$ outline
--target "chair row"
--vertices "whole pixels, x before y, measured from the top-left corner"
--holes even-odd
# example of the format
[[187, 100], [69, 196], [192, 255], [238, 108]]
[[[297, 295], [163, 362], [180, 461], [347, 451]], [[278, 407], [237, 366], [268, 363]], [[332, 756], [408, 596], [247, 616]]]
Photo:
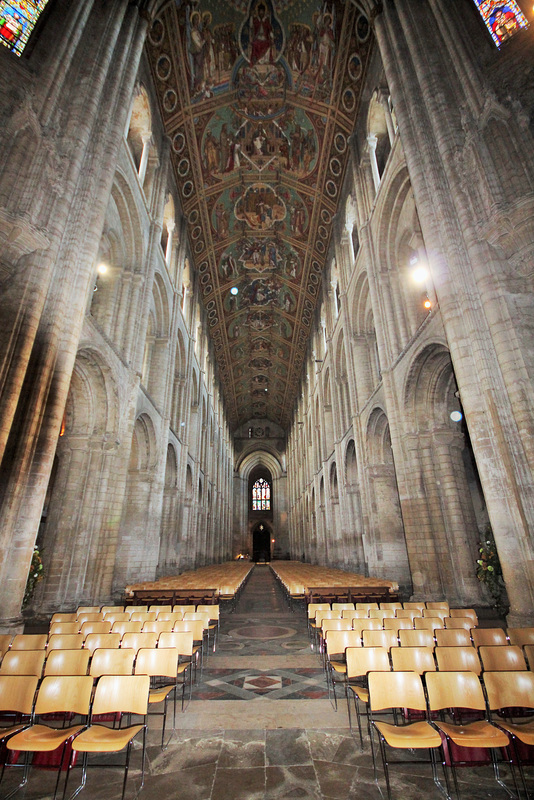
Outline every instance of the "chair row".
[[468, 619], [470, 627], [478, 627], [478, 618], [474, 609], [451, 609], [443, 608], [401, 609], [371, 607], [379, 604], [355, 604], [364, 606], [360, 608], [342, 607], [346, 604], [332, 604], [332, 609], [326, 604], [311, 604], [308, 608], [308, 624], [312, 627], [318, 615], [323, 618], [339, 618], [378, 619], [383, 620], [389, 618], [407, 620], [412, 623], [417, 618], [433, 618], [442, 620], [451, 619], [459, 621], [449, 624], [458, 626], [465, 625]]
[[429, 601], [425, 602], [353, 602], [309, 603], [307, 609], [309, 617], [311, 608], [313, 617], [313, 611], [320, 608], [334, 610], [374, 610], [397, 611], [409, 610], [420, 614], [426, 610], [443, 610], [452, 616], [465, 616], [463, 612], [468, 611], [476, 616], [474, 609], [450, 609], [448, 601]]
[[81, 607], [71, 613], [59, 612], [52, 615], [51, 624], [62, 623], [71, 623], [89, 621], [102, 621], [106, 620], [115, 621], [166, 619], [173, 615], [177, 618], [183, 618], [186, 614], [195, 612], [208, 614], [211, 621], [219, 621], [220, 609], [219, 604], [209, 605], [192, 605], [179, 605], [123, 606]]
[[[133, 741], [138, 735], [142, 734], [141, 769], [141, 789], [144, 783], [147, 722], [151, 700], [150, 675], [146, 673], [130, 675], [105, 675], [99, 679], [94, 690], [92, 676], [47, 676], [38, 686], [38, 678], [30, 676], [0, 676], [0, 711], [16, 712], [21, 721], [0, 730], [0, 743], [5, 753], [0, 782], [4, 776], [8, 767], [17, 767], [19, 753], [23, 754], [23, 776], [16, 791], [27, 784], [31, 772], [32, 756], [58, 751], [57, 767], [56, 798], [62, 768], [66, 768], [63, 797], [67, 796], [67, 787], [76, 756], [82, 755], [82, 770], [81, 781], [73, 796], [85, 786], [88, 764], [88, 754], [106, 754], [106, 766], [121, 766], [124, 770], [122, 797], [124, 800]], [[126, 749], [126, 759], [120, 764], [109, 764], [109, 753], [118, 753]], [[116, 727], [116, 715], [127, 718], [127, 727]], [[56, 725], [46, 716], [51, 714], [60, 718]], [[176, 691], [176, 685], [170, 684], [166, 697]], [[165, 732], [166, 708], [165, 702], [163, 731]], [[130, 715], [135, 715], [138, 719], [132, 724]], [[106, 723], [111, 715], [113, 722]]]
[[[518, 725], [513, 715], [517, 709], [534, 711], [534, 672], [485, 672], [482, 684], [473, 672], [428, 672], [424, 679], [414, 671], [370, 670], [365, 674], [365, 686], [348, 686], [347, 697], [350, 712], [349, 692], [353, 696], [357, 711], [361, 742], [363, 747], [360, 714], [361, 705], [367, 718], [375, 775], [377, 780], [376, 737], [379, 745], [388, 798], [392, 800], [389, 773], [389, 753], [391, 749], [405, 751], [401, 762], [406, 766], [409, 750], [414, 755], [429, 752], [433, 778], [439, 789], [443, 791], [437, 772], [437, 762], [441, 762], [446, 784], [446, 795], [450, 796], [449, 769], [452, 773], [456, 794], [460, 797], [456, 769], [460, 765], [492, 765], [495, 779], [512, 796], [520, 796], [515, 770], [518, 766], [525, 797], [530, 797], [523, 768], [523, 746], [532, 744], [532, 716], [526, 725], [524, 717]], [[504, 784], [497, 765], [498, 748], [503, 761], [509, 766], [516, 795]]]

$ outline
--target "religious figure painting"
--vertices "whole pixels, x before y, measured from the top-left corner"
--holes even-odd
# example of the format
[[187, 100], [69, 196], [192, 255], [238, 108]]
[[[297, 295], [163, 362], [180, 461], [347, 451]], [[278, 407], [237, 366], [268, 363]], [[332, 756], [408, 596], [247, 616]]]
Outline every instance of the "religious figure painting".
[[243, 23], [239, 34], [241, 51], [245, 59], [251, 66], [267, 64], [273, 64], [279, 58], [284, 46], [284, 31], [276, 14], [271, 0], [251, 0], [247, 17]]
[[192, 2], [185, 7], [185, 49], [187, 56], [190, 78], [190, 94], [193, 102], [211, 98], [213, 94], [227, 88], [232, 67], [238, 54], [238, 50], [235, 35], [235, 24], [231, 22], [224, 22], [214, 25], [212, 12]]
[[258, 183], [247, 187], [242, 197], [237, 201], [234, 211], [237, 219], [246, 223], [251, 229], [265, 230], [273, 227], [275, 223], [284, 219], [286, 215], [286, 207], [284, 201], [270, 185]]

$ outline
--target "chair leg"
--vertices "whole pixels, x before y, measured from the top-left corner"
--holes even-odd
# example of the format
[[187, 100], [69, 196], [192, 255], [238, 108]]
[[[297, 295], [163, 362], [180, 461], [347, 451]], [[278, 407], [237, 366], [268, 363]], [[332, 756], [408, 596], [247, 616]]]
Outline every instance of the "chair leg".
[[23, 775], [22, 779], [18, 786], [7, 795], [3, 800], [7, 800], [17, 794], [19, 790], [26, 786], [27, 783], [31, 765], [31, 752], [27, 751], [24, 756]]
[[391, 800], [391, 792], [389, 774], [389, 770], [386, 756], [385, 743], [383, 736], [379, 733], [379, 743], [381, 754], [386, 784], [387, 794], [388, 800]]

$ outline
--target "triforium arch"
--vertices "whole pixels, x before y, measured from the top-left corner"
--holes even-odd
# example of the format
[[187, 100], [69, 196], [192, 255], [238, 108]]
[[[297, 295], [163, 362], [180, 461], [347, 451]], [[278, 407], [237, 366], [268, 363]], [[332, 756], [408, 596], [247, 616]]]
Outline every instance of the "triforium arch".
[[[417, 494], [412, 489], [403, 506], [408, 548], [411, 555], [414, 592], [421, 594], [436, 590], [460, 604], [476, 604], [483, 601], [480, 585], [476, 579], [474, 566], [478, 555], [478, 547], [489, 524], [484, 497], [465, 422], [454, 422], [449, 414], [460, 409], [459, 394], [450, 354], [445, 342], [428, 343], [416, 356], [406, 377], [404, 398], [405, 410], [403, 444], [406, 470], [412, 475], [407, 487], [419, 487]], [[417, 554], [418, 544], [424, 538], [427, 543], [426, 557], [420, 562]]]
[[[234, 554], [245, 553], [252, 555], [253, 538], [251, 534], [260, 522], [268, 524], [272, 534], [271, 538], [275, 540], [271, 549], [272, 554], [287, 556], [290, 549], [287, 528], [287, 521], [285, 513], [286, 501], [286, 476], [283, 464], [276, 452], [265, 449], [255, 451], [244, 455], [238, 463], [236, 469], [236, 489], [240, 497], [240, 505], [245, 508], [240, 515], [240, 519], [235, 521]], [[252, 486], [255, 479], [261, 477], [270, 480], [271, 489], [271, 511], [265, 512], [252, 510]], [[239, 533], [238, 523], [244, 533]]]

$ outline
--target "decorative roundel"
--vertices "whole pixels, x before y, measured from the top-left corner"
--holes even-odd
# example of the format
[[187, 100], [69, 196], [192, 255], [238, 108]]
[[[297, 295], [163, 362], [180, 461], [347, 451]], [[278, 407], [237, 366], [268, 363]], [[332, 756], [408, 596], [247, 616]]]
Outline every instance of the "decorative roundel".
[[369, 38], [370, 30], [370, 26], [369, 22], [367, 18], [364, 14], [360, 14], [355, 23], [355, 31], [358, 38], [360, 42], [365, 42]]
[[[209, 325], [210, 327], [214, 327], [217, 323], [218, 325], [218, 319], [217, 317], [213, 317], [215, 318], [209, 320]], [[207, 293], [205, 289], [204, 291], [205, 295]], [[210, 288], [211, 290], [211, 287]]]
[[163, 106], [166, 112], [170, 113], [174, 111], [177, 105], [178, 99], [176, 92], [172, 89], [168, 89], [165, 93], [163, 97]]
[[187, 198], [191, 196], [193, 192], [194, 189], [193, 182], [189, 180], [185, 182], [182, 188], [182, 194]]
[[201, 253], [204, 249], [204, 241], [201, 239], [196, 242], [194, 250], [197, 255]]
[[356, 106], [356, 96], [352, 88], [348, 87], [344, 91], [342, 95], [342, 103], [344, 110], [348, 113], [352, 113]]
[[174, 137], [172, 142], [173, 150], [178, 154], [182, 153], [184, 149], [186, 144], [186, 140], [184, 135], [182, 132], [178, 132]]
[[322, 239], [323, 237], [324, 239], [328, 237], [328, 232], [324, 225], [320, 225], [319, 227], [318, 225], [318, 232]]
[[312, 264], [312, 270], [317, 273], [321, 274], [322, 270], [320, 263], [317, 261], [313, 261]]
[[314, 308], [314, 306], [312, 302], [309, 299], [305, 298], [304, 305], [304, 309], [309, 311], [312, 312]]
[[210, 280], [210, 276], [209, 272], [206, 272], [200, 276], [200, 281], [202, 285], [206, 285]]
[[216, 317], [217, 315], [217, 310], [214, 308], [213, 308], [208, 311], [207, 315], [210, 320]]
[[323, 208], [321, 211], [321, 217], [322, 221], [326, 224], [330, 224], [332, 218], [330, 213], [327, 208]]
[[200, 225], [196, 225], [193, 229], [191, 233], [191, 236], [193, 240], [197, 240], [201, 234], [202, 233], [202, 229]]
[[317, 292], [317, 286], [314, 285], [310, 283], [309, 285], [308, 283], [307, 291], [311, 294], [315, 296]]
[[206, 261], [205, 261], [201, 263], [198, 269], [199, 273], [204, 273], [208, 270], [209, 266], [208, 262]]
[[319, 281], [319, 277], [317, 274], [312, 272], [313, 273], [310, 273], [309, 279], [311, 284], [318, 285]]
[[316, 243], [316, 248], [318, 252], [322, 254], [324, 253], [326, 248], [324, 242], [321, 240], [317, 240]]
[[170, 77], [172, 67], [170, 59], [167, 55], [163, 54], [158, 60], [156, 66], [156, 73], [159, 79], [165, 81]]
[[185, 177], [188, 173], [190, 169], [190, 161], [186, 158], [182, 158], [179, 163], [177, 168], [179, 174], [181, 178]]
[[336, 156], [330, 160], [330, 170], [335, 177], [339, 177], [341, 175], [343, 167], [340, 161]]
[[362, 72], [362, 63], [360, 57], [357, 53], [352, 53], [348, 60], [347, 65], [347, 70], [349, 77], [352, 82], [356, 82], [360, 79]]
[[164, 27], [162, 21], [159, 19], [155, 19], [150, 30], [148, 34], [149, 41], [154, 45], [158, 45], [162, 42], [164, 34]]
[[336, 197], [338, 190], [336, 185], [334, 181], [329, 179], [326, 183], [326, 187], [327, 194], [331, 197]]
[[214, 299], [213, 299], [206, 304], [206, 309], [208, 312], [216, 308], [216, 303]]
[[344, 153], [346, 149], [347, 145], [346, 137], [343, 133], [339, 132], [335, 135], [334, 141], [334, 145], [336, 149], [339, 153]]
[[189, 222], [191, 225], [195, 225], [197, 222], [199, 218], [199, 212], [197, 208], [194, 208], [189, 214], [188, 218]]

